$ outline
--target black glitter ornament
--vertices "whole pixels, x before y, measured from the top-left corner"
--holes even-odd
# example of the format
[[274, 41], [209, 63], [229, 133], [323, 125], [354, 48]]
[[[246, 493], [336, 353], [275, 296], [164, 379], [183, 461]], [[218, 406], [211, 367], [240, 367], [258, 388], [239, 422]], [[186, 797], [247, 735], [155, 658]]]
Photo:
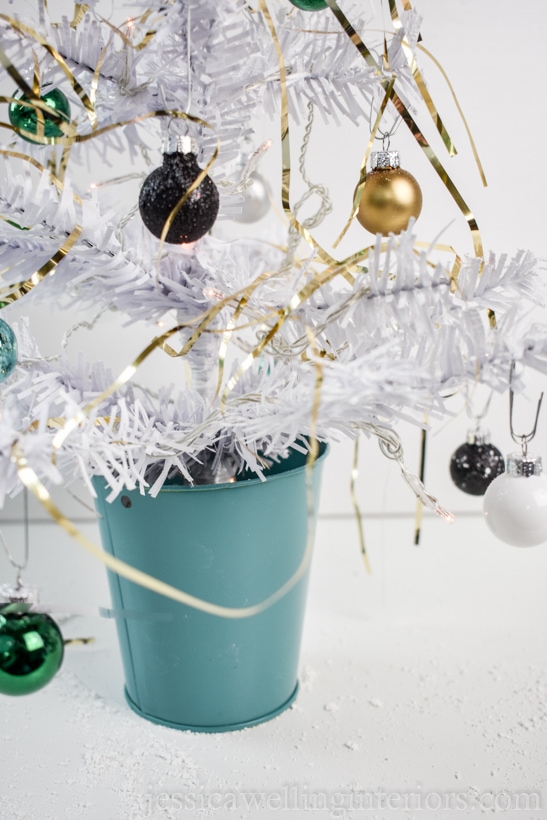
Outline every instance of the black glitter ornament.
[[[154, 236], [161, 238], [163, 229], [173, 210], [201, 172], [197, 162], [195, 142], [188, 137], [167, 138], [164, 144], [162, 167], [154, 170], [146, 179], [140, 191], [139, 202], [140, 213], [144, 223]], [[219, 208], [219, 196], [217, 188], [208, 175], [190, 195], [176, 214], [166, 234], [165, 241], [172, 244], [184, 244], [196, 241], [207, 233], [215, 222]]]
[[486, 432], [472, 431], [468, 435], [468, 441], [457, 448], [450, 461], [450, 474], [453, 481], [459, 489], [468, 494], [475, 495], [484, 495], [488, 487], [494, 479], [504, 472], [505, 468], [504, 459], [501, 452], [489, 442], [489, 436]]

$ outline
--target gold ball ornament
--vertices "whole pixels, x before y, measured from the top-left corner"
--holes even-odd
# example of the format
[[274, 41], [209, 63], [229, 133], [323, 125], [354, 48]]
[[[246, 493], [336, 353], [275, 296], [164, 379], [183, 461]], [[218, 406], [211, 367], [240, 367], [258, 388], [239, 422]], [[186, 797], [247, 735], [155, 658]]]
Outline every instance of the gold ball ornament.
[[391, 233], [397, 234], [406, 229], [411, 217], [418, 218], [422, 208], [422, 194], [419, 184], [410, 173], [399, 167], [399, 152], [389, 152], [375, 152], [371, 155], [372, 169], [367, 175], [358, 210], [357, 219], [364, 228], [374, 234], [380, 233], [385, 236]]

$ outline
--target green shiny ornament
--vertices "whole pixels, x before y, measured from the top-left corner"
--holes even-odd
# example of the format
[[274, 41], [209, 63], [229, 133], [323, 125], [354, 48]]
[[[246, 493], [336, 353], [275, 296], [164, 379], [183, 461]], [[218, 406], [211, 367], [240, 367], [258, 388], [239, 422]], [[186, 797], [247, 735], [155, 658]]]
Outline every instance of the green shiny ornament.
[[305, 11], [314, 11], [321, 10], [327, 8], [327, 3], [323, 0], [290, 0], [293, 6]]
[[4, 320], [0, 319], [0, 383], [6, 379], [13, 371], [17, 363], [18, 350], [16, 337], [12, 329]]
[[[38, 130], [38, 116], [36, 108], [13, 102], [9, 104], [9, 119], [12, 125], [22, 130], [37, 134]], [[53, 88], [39, 98], [52, 109], [68, 124], [70, 121], [70, 104], [64, 93], [58, 89]], [[44, 137], [49, 138], [55, 138], [65, 136], [62, 131], [47, 112], [43, 111], [44, 119]], [[22, 138], [29, 142], [40, 144], [28, 136], [21, 134]], [[22, 95], [21, 99], [28, 99]]]
[[58, 626], [48, 615], [41, 613], [13, 613], [0, 610], [0, 694], [15, 696], [29, 694], [39, 690], [51, 680], [60, 668], [64, 652], [64, 642]]

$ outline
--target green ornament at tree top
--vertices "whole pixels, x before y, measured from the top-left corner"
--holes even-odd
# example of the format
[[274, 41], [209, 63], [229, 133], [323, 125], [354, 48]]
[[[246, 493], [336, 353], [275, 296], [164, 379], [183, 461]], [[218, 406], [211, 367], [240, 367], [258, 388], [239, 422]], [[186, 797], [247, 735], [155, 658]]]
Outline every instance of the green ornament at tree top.
[[290, 0], [293, 6], [305, 11], [314, 11], [321, 10], [327, 8], [327, 3], [323, 0]]
[[[9, 106], [9, 117], [11, 125], [34, 134], [38, 133], [38, 115], [35, 107], [13, 102]], [[39, 99], [55, 111], [56, 115], [63, 119], [66, 123], [70, 123], [70, 104], [64, 93], [58, 89], [52, 88], [45, 93]], [[42, 110], [44, 121], [44, 137], [49, 138], [55, 138], [65, 136], [62, 131], [55, 122], [51, 115]], [[31, 137], [21, 134], [26, 141], [37, 143]], [[21, 95], [20, 100], [29, 99]]]
[[61, 666], [64, 652], [64, 642], [60, 631], [54, 620], [44, 613], [30, 612], [21, 614], [0, 609], [0, 694], [16, 696], [32, 693], [44, 687], [54, 676]]

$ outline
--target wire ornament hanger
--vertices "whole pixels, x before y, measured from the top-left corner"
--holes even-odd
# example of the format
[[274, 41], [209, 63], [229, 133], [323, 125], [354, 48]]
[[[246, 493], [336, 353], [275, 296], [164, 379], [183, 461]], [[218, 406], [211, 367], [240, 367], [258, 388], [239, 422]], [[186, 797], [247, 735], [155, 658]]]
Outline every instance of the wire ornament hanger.
[[523, 458], [526, 458], [528, 453], [528, 444], [536, 435], [539, 417], [543, 399], [544, 393], [542, 392], [538, 401], [537, 406], [534, 424], [532, 431], [525, 434], [517, 434], [514, 429], [513, 419], [514, 401], [514, 392], [512, 388], [513, 376], [515, 368], [514, 360], [511, 365], [509, 384], [509, 409], [510, 433], [514, 442], [521, 445]]

